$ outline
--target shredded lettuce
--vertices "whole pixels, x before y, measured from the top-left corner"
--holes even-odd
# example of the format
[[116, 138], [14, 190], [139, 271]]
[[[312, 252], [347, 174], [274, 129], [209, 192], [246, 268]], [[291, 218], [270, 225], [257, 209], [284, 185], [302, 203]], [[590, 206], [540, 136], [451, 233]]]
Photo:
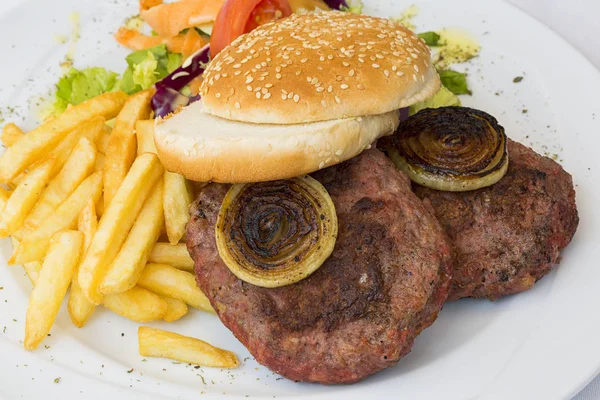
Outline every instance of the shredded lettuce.
[[361, 0], [346, 0], [346, 3], [348, 7], [347, 10], [348, 11], [352, 13], [358, 14], [362, 14], [363, 6], [363, 4]]
[[131, 53], [126, 59], [128, 67], [123, 74], [118, 86], [119, 90], [122, 90], [129, 94], [144, 90], [152, 86], [158, 81], [165, 77], [182, 64], [182, 56], [179, 54], [168, 52], [166, 45], [162, 44], [146, 50], [142, 50]]
[[466, 79], [466, 74], [451, 70], [443, 70], [438, 72], [443, 86], [444, 86], [456, 95], [466, 94], [470, 95], [472, 94], [468, 87]]
[[168, 51], [165, 45], [160, 45], [150, 49], [133, 52], [126, 59], [128, 66], [121, 76], [116, 73], [100, 67], [94, 67], [80, 70], [73, 68], [59, 80], [56, 86], [56, 98], [48, 113], [57, 115], [64, 112], [69, 104], [76, 105], [106, 92], [119, 90], [132, 94], [151, 87], [181, 65], [183, 56]]
[[426, 32], [418, 34], [419, 37], [424, 40], [427, 45], [428, 46], [432, 47], [433, 46], [438, 46], [441, 37], [438, 33], [431, 31], [427, 32]]
[[56, 86], [56, 98], [52, 111], [55, 113], [61, 113], [66, 109], [68, 104], [77, 105], [91, 98], [112, 90], [117, 80], [118, 74], [99, 67], [95, 67], [82, 70], [73, 68], [64, 76], [59, 81]]
[[429, 108], [437, 108], [449, 106], [461, 106], [461, 102], [459, 98], [443, 85], [440, 90], [431, 98], [423, 102], [418, 103], [414, 104], [410, 107], [410, 116], [424, 109]]

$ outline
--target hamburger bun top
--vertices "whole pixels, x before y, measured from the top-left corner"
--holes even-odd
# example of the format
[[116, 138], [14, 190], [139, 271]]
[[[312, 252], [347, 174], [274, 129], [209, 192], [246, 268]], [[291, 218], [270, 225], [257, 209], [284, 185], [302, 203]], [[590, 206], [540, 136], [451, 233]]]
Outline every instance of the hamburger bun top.
[[439, 78], [431, 61], [429, 49], [421, 39], [408, 29], [388, 19], [365, 16], [345, 12], [331, 11], [292, 16], [260, 27], [238, 38], [215, 57], [206, 70], [200, 92], [206, 112], [227, 119], [245, 122], [275, 124], [296, 124], [386, 113], [426, 99], [434, 95], [440, 88]]
[[213, 59], [205, 72], [201, 91], [202, 99], [155, 123], [155, 141], [160, 159], [167, 170], [180, 173], [192, 180], [231, 183], [253, 182], [291, 178], [337, 164], [357, 155], [379, 138], [393, 133], [399, 122], [399, 109], [433, 96], [440, 87], [439, 78], [431, 62], [429, 50], [422, 40], [404, 27], [389, 20], [340, 12], [323, 12], [292, 16], [260, 27], [236, 40]]

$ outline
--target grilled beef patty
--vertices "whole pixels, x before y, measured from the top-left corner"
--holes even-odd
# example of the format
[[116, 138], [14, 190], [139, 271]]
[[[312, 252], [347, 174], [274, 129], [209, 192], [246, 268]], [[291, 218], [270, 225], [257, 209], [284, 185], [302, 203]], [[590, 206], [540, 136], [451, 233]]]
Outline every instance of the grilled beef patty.
[[558, 164], [549, 158], [539, 155], [529, 148], [516, 142], [508, 140], [509, 168], [507, 174], [497, 183], [490, 187], [468, 192], [442, 192], [414, 185], [416, 195], [433, 206], [436, 215], [451, 240], [455, 268], [451, 292], [449, 299], [457, 299], [465, 297], [487, 298], [493, 300], [503, 296], [524, 291], [532, 287], [535, 282], [551, 271], [553, 265], [559, 262], [561, 250], [569, 244], [576, 230], [579, 220], [575, 202], [575, 194], [571, 176]]
[[328, 260], [311, 276], [293, 285], [272, 289], [260, 288], [239, 280], [222, 262], [217, 251], [214, 232], [218, 211], [229, 186], [220, 184], [207, 185], [191, 208], [191, 218], [187, 231], [187, 246], [194, 261], [198, 284], [210, 300], [222, 321], [249, 350], [259, 363], [294, 381], [320, 382], [326, 384], [352, 383], [393, 365], [411, 349], [415, 337], [434, 321], [449, 292], [451, 264], [450, 246], [430, 207], [424, 205], [413, 193], [408, 177], [395, 169], [382, 153], [374, 149], [339, 165], [318, 172], [312, 175], [326, 187], [336, 207], [339, 231], [335, 248]]

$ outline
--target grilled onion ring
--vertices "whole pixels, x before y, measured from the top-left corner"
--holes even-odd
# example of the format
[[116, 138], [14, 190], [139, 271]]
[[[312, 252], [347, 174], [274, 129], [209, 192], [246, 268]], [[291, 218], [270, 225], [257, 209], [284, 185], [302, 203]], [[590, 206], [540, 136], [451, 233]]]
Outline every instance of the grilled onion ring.
[[231, 271], [241, 280], [260, 287], [272, 288], [292, 284], [305, 278], [317, 270], [332, 253], [337, 236], [338, 228], [335, 207], [326, 189], [316, 180], [308, 176], [293, 179], [250, 184], [241, 184], [233, 185], [225, 196], [217, 219], [216, 230], [216, 241], [220, 257]]
[[508, 168], [507, 139], [503, 128], [493, 116], [481, 111], [464, 107], [443, 107], [435, 109], [425, 109], [412, 116], [402, 123], [393, 138], [393, 146], [387, 149], [389, 156], [397, 167], [408, 174], [412, 181], [420, 185], [442, 191], [468, 191], [490, 186], [499, 181], [506, 173]]

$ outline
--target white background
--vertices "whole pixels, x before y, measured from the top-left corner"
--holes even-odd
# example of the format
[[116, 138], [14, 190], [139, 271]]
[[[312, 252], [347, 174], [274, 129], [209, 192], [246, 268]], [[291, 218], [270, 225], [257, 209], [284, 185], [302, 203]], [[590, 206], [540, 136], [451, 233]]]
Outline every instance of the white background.
[[[549, 26], [565, 38], [590, 60], [594, 64], [600, 69], [600, 35], [599, 31], [600, 1], [596, 0], [507, 0]], [[600, 377], [598, 377], [573, 400], [600, 400]], [[0, 0], [0, 14], [23, 1], [21, 0]], [[540, 46], [548, 46], [548, 51], [552, 51], [551, 44], [540, 43]], [[418, 0], [406, 1], [407, 6], [413, 2], [418, 3]]]

